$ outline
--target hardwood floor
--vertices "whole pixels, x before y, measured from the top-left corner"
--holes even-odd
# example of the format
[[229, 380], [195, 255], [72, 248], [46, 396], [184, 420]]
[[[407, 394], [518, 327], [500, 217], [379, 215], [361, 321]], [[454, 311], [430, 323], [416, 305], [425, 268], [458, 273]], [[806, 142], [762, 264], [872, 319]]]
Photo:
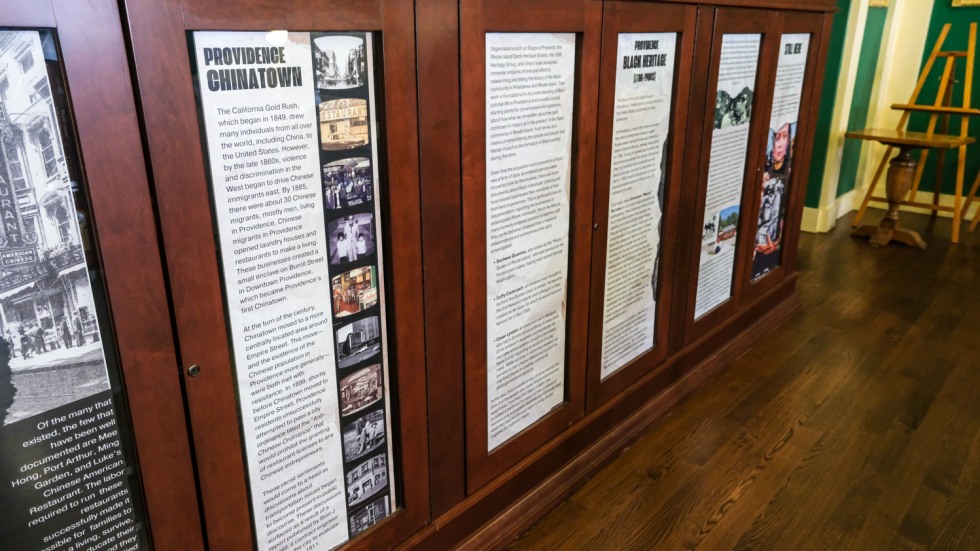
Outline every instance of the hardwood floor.
[[[960, 245], [949, 244], [950, 221], [902, 213], [903, 224], [922, 233], [930, 247], [925, 252], [895, 245], [879, 250], [848, 236], [849, 217], [828, 235], [803, 234], [798, 265], [803, 312], [735, 362], [508, 548], [512, 550], [594, 549], [637, 550], [980, 549], [980, 232], [962, 231]], [[868, 211], [868, 222], [880, 219], [880, 211]]]

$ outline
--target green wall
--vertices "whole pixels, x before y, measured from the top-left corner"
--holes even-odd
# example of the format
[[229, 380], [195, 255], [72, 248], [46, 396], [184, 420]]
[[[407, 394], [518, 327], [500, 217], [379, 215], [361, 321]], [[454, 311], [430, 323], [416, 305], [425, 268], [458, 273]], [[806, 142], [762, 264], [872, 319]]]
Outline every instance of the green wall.
[[821, 90], [817, 123], [815, 131], [814, 144], [805, 202], [806, 207], [818, 208], [824, 179], [826, 161], [829, 145], [831, 127], [837, 95], [849, 13], [852, 0], [837, 0], [838, 13], [834, 17], [828, 49], [824, 82]]
[[[868, 11], [858, 66], [854, 91], [847, 127], [848, 131], [860, 130], [868, 127], [869, 105], [876, 78], [879, 57], [888, 11], [888, 7], [870, 7]], [[839, 197], [853, 190], [857, 177], [864, 141], [850, 139], [845, 141], [841, 163], [837, 195]]]
[[[943, 46], [943, 50], [966, 50], [968, 45], [969, 23], [980, 22], [980, 7], [970, 7], [952, 8], [950, 0], [935, 0], [925, 47], [920, 65], [921, 70], [939, 36], [943, 26], [947, 23], [952, 23], [952, 28]], [[944, 59], [937, 59], [917, 103], [932, 104], [935, 100], [944, 66]], [[980, 144], [967, 147], [967, 159], [963, 193], [966, 194], [980, 169]], [[955, 190], [955, 179], [958, 155], [954, 152], [947, 152], [941, 189], [944, 193], [953, 194]], [[936, 172], [936, 152], [932, 151], [926, 164], [920, 189], [934, 190], [934, 179]], [[958, 59], [956, 75], [957, 84], [952, 101], [952, 105], [962, 105], [965, 74], [965, 59]], [[971, 107], [980, 107], [980, 63], [975, 63]], [[909, 130], [926, 131], [928, 123], [929, 115], [913, 114], [909, 126]], [[974, 117], [970, 122], [970, 135], [976, 137], [980, 143], [980, 117]], [[951, 117], [949, 133], [960, 134], [960, 117]], [[932, 200], [921, 197], [920, 200]]]

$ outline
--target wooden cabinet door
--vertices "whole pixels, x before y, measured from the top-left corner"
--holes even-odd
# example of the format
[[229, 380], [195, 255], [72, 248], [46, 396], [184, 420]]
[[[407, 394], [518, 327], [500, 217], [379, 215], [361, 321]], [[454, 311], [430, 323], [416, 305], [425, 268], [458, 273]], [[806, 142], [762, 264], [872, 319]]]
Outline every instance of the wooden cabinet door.
[[460, 5], [461, 48], [464, 304], [466, 384], [467, 482], [470, 493], [539, 448], [584, 415], [589, 275], [598, 67], [602, 13], [600, 2], [541, 0], [525, 1], [518, 10], [506, 1], [484, 0]]
[[684, 188], [685, 217], [693, 223], [691, 239], [680, 258], [690, 275], [686, 291], [683, 342], [688, 345], [718, 326], [737, 312], [744, 299], [745, 263], [751, 261], [750, 253], [753, 247], [751, 218], [745, 215], [754, 203], [756, 174], [761, 170], [759, 155], [753, 154], [765, 147], [768, 121], [764, 120], [771, 94], [771, 74], [776, 51], [770, 44], [778, 42], [777, 11], [702, 7], [699, 13], [699, 42], [694, 67], [696, 83], [692, 95], [692, 113], [702, 113], [690, 119], [688, 134], [691, 138], [685, 173], [697, 176], [696, 184]]
[[697, 13], [696, 7], [655, 3], [607, 1], [604, 6], [597, 140], [589, 347], [588, 397], [590, 411], [664, 362], [667, 357], [672, 293], [676, 271], [675, 261], [681, 188], [691, 184], [682, 169], [687, 139], [686, 130]]
[[0, 347], [0, 495], [0, 541], [9, 549], [75, 548], [204, 549], [191, 454], [164, 277], [121, 20], [116, 1], [0, 0], [0, 208], [3, 225], [0, 245], [0, 332], [7, 342]]
[[301, 1], [284, 4], [249, 0], [232, 4], [208, 0], [131, 0], [126, 7], [170, 281], [208, 542], [212, 549], [274, 548], [284, 541], [323, 550], [350, 540], [350, 548], [388, 548], [421, 528], [429, 516], [422, 294], [414, 13], [412, 1]]
[[815, 111], [813, 98], [821, 79], [822, 71], [817, 71], [818, 55], [821, 51], [825, 21], [823, 14], [790, 12], [781, 12], [779, 19], [779, 40], [768, 45], [776, 51], [777, 61], [770, 77], [772, 93], [764, 116], [770, 121], [762, 158], [757, 161], [761, 169], [753, 184], [754, 194], [748, 215], [751, 239], [755, 242], [749, 254], [751, 260], [744, 265], [743, 281], [745, 300], [750, 302], [762, 297], [792, 274], [799, 235], [807, 170], [794, 170], [794, 166], [807, 167], [812, 149]]

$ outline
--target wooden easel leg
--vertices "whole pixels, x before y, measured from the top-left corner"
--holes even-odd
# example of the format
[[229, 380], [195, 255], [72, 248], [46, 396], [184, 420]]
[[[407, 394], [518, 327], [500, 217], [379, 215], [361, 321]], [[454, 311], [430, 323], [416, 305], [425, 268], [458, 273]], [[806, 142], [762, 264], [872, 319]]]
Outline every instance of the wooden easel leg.
[[852, 227], [857, 227], [862, 219], [868, 207], [870, 200], [877, 185], [880, 180], [886, 166], [892, 153], [892, 147], [888, 147], [877, 169], [874, 177], [868, 189], [857, 214], [852, 221]]
[[[969, 208], [971, 204], [977, 197], [978, 188], [980, 188], [980, 171], [978, 174], [973, 184], [967, 200], [963, 208], [962, 217], [967, 218]], [[979, 206], [976, 213], [975, 213], [969, 229], [971, 232], [975, 230], [980, 219], [980, 208]]]
[[[936, 175], [933, 186], [933, 199], [932, 203], [934, 207], [940, 205], [941, 188], [944, 176], [943, 169], [945, 162], [945, 150], [939, 150], [936, 166]], [[934, 219], [938, 216], [938, 209], [932, 209], [931, 217]]]
[[959, 150], [955, 192], [954, 197], [954, 216], [951, 241], [956, 245], [959, 241], [959, 236], [962, 219], [961, 203], [962, 201], [962, 191], [964, 180], [964, 176], [966, 157], [966, 146], [961, 146]]

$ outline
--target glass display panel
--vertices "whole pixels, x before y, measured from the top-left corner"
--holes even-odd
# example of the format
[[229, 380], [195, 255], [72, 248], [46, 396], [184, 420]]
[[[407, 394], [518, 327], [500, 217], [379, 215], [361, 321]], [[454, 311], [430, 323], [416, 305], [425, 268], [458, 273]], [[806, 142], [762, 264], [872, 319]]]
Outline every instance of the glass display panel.
[[605, 379], [655, 346], [656, 314], [661, 221], [663, 213], [670, 118], [676, 56], [677, 33], [622, 33], [618, 38], [616, 82], [611, 161], [604, 300], [601, 378]]
[[191, 32], [203, 130], [234, 365], [255, 536], [258, 549], [332, 549], [388, 516], [394, 508], [391, 413], [386, 337], [378, 117], [375, 54], [379, 35], [362, 32]]
[[810, 38], [810, 34], [790, 34], [781, 36], [779, 59], [776, 76], [762, 187], [752, 268], [752, 280], [756, 281], [781, 265], [783, 246], [783, 235], [795, 142], [797, 131]]
[[713, 129], [711, 145], [701, 243], [695, 311], [695, 320], [729, 300], [732, 294], [737, 238], [754, 94], [761, 41], [761, 34], [725, 34], [722, 39]]
[[487, 33], [486, 38], [486, 210], [487, 298], [487, 396], [488, 450], [493, 450], [564, 402], [566, 301], [568, 277], [572, 127], [575, 74], [576, 37], [574, 33]]

